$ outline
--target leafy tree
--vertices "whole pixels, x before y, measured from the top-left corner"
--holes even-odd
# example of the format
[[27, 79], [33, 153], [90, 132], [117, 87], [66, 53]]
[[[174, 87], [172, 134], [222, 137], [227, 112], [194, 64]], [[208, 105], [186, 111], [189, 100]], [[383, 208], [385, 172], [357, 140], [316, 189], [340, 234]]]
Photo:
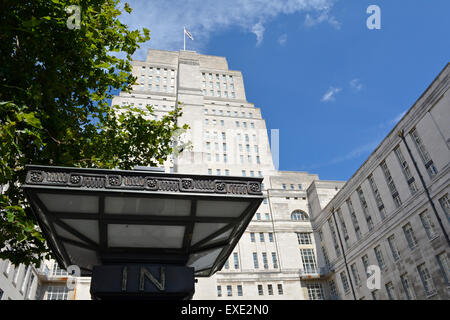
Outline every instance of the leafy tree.
[[[118, 20], [121, 13], [119, 0], [27, 0], [3, 0], [0, 21], [0, 188], [0, 259], [8, 259], [15, 264], [38, 264], [43, 257], [48, 258], [50, 253], [38, 228], [20, 186], [25, 178], [25, 164], [131, 169], [136, 165], [161, 165], [173, 151], [172, 145], [173, 135], [179, 128], [176, 121], [181, 114], [179, 107], [159, 121], [149, 120], [148, 114], [154, 110], [149, 106], [145, 111], [127, 106], [119, 109], [108, 104], [114, 93], [120, 90], [129, 92], [137, 79], [131, 75], [131, 57], [140, 44], [149, 39], [149, 30], [131, 30]], [[71, 5], [77, 5], [80, 10], [80, 22], [77, 27], [77, 18]], [[131, 9], [126, 3], [122, 9], [131, 14]]]

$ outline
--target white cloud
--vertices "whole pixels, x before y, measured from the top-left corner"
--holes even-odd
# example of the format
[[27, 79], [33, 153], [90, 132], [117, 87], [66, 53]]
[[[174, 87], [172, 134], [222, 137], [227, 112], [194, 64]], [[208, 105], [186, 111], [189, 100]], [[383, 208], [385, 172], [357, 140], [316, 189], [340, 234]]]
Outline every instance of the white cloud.
[[264, 35], [265, 28], [264, 27], [261, 22], [259, 22], [253, 26], [251, 30], [256, 36], [257, 37], [257, 41], [256, 46], [258, 46], [262, 43]]
[[390, 130], [402, 119], [405, 114], [406, 114], [407, 110], [404, 111], [398, 114], [394, 117], [378, 124], [373, 127], [367, 129], [380, 130], [388, 129]]
[[381, 139], [379, 138], [363, 145], [361, 145], [351, 150], [345, 154], [335, 157], [326, 162], [322, 163], [314, 164], [309, 166], [305, 166], [302, 170], [314, 170], [319, 168], [331, 166], [340, 163], [363, 157], [368, 155], [375, 150], [375, 148], [380, 144]]
[[343, 89], [339, 88], [330, 87], [326, 93], [323, 96], [321, 100], [322, 102], [326, 102], [335, 101], [335, 95], [341, 91]]
[[361, 83], [360, 79], [354, 79], [350, 81], [350, 87], [356, 91], [360, 91], [363, 88], [363, 84]]
[[283, 46], [286, 44], [287, 40], [287, 34], [282, 34], [278, 39], [279, 44]]
[[329, 9], [324, 9], [318, 14], [317, 14], [315, 18], [313, 15], [308, 13], [306, 16], [304, 23], [306, 27], [311, 27], [315, 26], [324, 22], [328, 22], [331, 26], [338, 30], [341, 28], [341, 23], [333, 16], [329, 14]]
[[327, 163], [327, 165], [330, 165], [358, 158], [367, 154], [373, 151], [377, 147], [380, 142], [379, 140], [375, 140], [371, 142], [357, 147], [346, 154], [345, 155], [334, 158]]
[[180, 50], [183, 46], [183, 29], [184, 25], [193, 35], [195, 40], [186, 39], [187, 43], [187, 49], [195, 50], [201, 52], [213, 34], [234, 28], [241, 31], [254, 33], [257, 37], [257, 45], [263, 41], [266, 24], [282, 14], [286, 15], [299, 13], [318, 14], [325, 11], [328, 17], [330, 8], [336, 0], [244, 0], [217, 0], [213, 1], [187, 0], [154, 0], [150, 1], [140, 0], [127, 0], [134, 11], [130, 14], [124, 13], [120, 20], [127, 24], [131, 29], [146, 27], [150, 30], [151, 39], [137, 51], [134, 58], [143, 59], [149, 47], [157, 49], [172, 50]]

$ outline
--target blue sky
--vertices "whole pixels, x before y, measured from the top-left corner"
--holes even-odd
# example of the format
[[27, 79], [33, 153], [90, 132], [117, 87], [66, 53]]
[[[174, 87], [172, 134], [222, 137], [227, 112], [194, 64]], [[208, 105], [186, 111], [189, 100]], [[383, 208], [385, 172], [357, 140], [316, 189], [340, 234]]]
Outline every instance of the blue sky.
[[[188, 41], [188, 48], [204, 54], [226, 56], [231, 69], [243, 71], [247, 99], [261, 109], [269, 129], [280, 129], [280, 169], [317, 173], [321, 179], [346, 180], [356, 171], [449, 61], [450, 53], [450, 0], [385, 0], [301, 0], [269, 1], [217, 0], [153, 1], [136, 0], [128, 2], [136, 10], [123, 20], [133, 28], [144, 27], [151, 29], [151, 38], [133, 58], [144, 59], [147, 48], [178, 50], [183, 47], [183, 25], [187, 26], [196, 41]], [[381, 10], [381, 30], [369, 30], [366, 26], [367, 15], [366, 10], [369, 5], [378, 5]]]

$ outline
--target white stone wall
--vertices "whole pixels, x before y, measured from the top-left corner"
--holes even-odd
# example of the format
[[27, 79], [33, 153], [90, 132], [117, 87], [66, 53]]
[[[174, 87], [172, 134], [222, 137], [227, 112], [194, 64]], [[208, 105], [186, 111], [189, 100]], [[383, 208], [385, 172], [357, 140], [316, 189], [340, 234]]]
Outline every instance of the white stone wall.
[[16, 267], [7, 260], [0, 260], [0, 293], [1, 297], [0, 300], [34, 300], [36, 297], [36, 293], [38, 281], [37, 273], [34, 267], [22, 265]]

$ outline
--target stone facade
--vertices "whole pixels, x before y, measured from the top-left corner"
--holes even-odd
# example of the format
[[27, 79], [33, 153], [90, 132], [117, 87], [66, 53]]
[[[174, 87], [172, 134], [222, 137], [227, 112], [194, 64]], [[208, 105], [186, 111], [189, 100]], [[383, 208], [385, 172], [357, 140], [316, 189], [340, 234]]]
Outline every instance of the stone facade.
[[7, 260], [0, 260], [0, 300], [35, 300], [37, 288], [39, 283], [37, 270], [33, 267], [27, 267], [23, 265], [16, 267]]
[[[333, 270], [323, 277], [330, 298], [351, 299], [450, 299], [449, 243], [450, 217], [448, 197], [450, 177], [450, 65], [447, 66], [426, 91], [350, 179], [337, 193], [333, 185], [323, 181], [316, 181], [308, 188], [308, 197], [312, 210], [312, 223], [317, 242], [323, 245], [318, 247], [319, 260]], [[365, 274], [369, 265], [380, 266], [380, 289], [367, 284], [367, 278], [375, 276]]]
[[[309, 218], [306, 189], [319, 176], [301, 172], [278, 172], [273, 164], [266, 125], [259, 109], [246, 100], [243, 78], [241, 72], [228, 69], [226, 58], [203, 55], [188, 51], [172, 52], [149, 50], [146, 61], [134, 61], [133, 72], [139, 79], [131, 94], [122, 93], [113, 100], [113, 105], [125, 105], [130, 103], [142, 107], [147, 104], [155, 106], [156, 120], [175, 107], [178, 100], [182, 103], [183, 113], [179, 124], [188, 124], [190, 128], [183, 138], [192, 142], [192, 147], [165, 164], [166, 171], [171, 172], [234, 176], [264, 176], [264, 194], [266, 198], [223, 269], [211, 278], [198, 278], [194, 299], [267, 299], [308, 299], [307, 285], [301, 280], [302, 264], [301, 249], [315, 258], [314, 239]], [[312, 242], [300, 245], [296, 233], [303, 233]], [[294, 221], [291, 215], [294, 211], [305, 217]]]

